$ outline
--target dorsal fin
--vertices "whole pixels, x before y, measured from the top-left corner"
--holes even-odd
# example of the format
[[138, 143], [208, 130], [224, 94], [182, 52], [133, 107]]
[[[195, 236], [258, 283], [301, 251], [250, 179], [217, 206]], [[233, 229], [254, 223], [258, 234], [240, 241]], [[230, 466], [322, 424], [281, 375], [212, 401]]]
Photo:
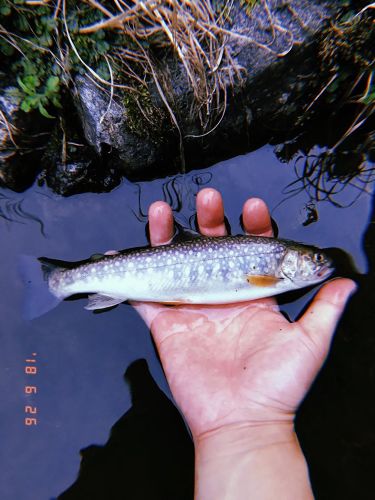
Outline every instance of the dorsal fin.
[[96, 254], [92, 254], [89, 259], [91, 261], [96, 261], [102, 259], [104, 256], [104, 254], [100, 253], [94, 253]]
[[196, 231], [192, 229], [183, 227], [182, 225], [175, 221], [175, 230], [174, 234], [172, 238], [172, 243], [177, 243], [183, 241], [191, 240], [195, 238], [201, 238], [202, 236], [201, 234]]

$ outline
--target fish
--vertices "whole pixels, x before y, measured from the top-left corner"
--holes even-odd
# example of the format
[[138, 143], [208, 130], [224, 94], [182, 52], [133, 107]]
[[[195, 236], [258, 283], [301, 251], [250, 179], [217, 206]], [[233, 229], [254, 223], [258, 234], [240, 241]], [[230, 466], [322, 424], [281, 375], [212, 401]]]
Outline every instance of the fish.
[[25, 280], [29, 295], [28, 318], [36, 317], [50, 310], [63, 300], [74, 295], [89, 294], [89, 301], [85, 309], [92, 310], [106, 309], [126, 301], [155, 302], [169, 304], [223, 304], [248, 301], [271, 296], [319, 283], [331, 275], [334, 269], [332, 260], [319, 248], [287, 240], [257, 236], [240, 235], [216, 237], [194, 237], [162, 246], [127, 249], [107, 255], [95, 255], [83, 261], [69, 262], [43, 257], [24, 264]]

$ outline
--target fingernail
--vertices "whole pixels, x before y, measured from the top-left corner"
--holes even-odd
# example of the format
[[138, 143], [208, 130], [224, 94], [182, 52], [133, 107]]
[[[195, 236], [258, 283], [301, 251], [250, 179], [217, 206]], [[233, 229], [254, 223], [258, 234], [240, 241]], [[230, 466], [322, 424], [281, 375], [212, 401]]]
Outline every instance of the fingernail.
[[165, 206], [165, 203], [161, 201], [157, 201], [153, 203], [152, 203], [150, 207], [150, 212], [154, 213], [153, 214], [153, 215], [158, 216], [162, 214], [164, 210]]
[[207, 205], [210, 204], [216, 195], [216, 193], [215, 191], [211, 189], [206, 189], [208, 190], [204, 192], [202, 196], [203, 198], [203, 203]]
[[157, 216], [162, 215], [164, 208], [162, 205], [157, 205], [159, 206], [154, 207], [153, 212], [154, 210], [154, 215]]

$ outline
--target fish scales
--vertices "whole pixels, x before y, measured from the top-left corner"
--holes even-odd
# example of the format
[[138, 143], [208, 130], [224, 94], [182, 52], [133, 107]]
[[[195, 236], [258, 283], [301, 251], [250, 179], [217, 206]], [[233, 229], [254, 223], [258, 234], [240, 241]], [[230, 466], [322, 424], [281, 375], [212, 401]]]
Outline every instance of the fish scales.
[[278, 243], [273, 245], [265, 244], [262, 238], [252, 240], [253, 246], [249, 246], [248, 241], [242, 237], [233, 237], [220, 240], [209, 238], [197, 241], [182, 242], [166, 247], [157, 247], [153, 249], [131, 250], [117, 255], [105, 256], [101, 262], [93, 262], [72, 270], [66, 270], [51, 278], [51, 286], [57, 291], [63, 287], [65, 293], [69, 290], [77, 293], [88, 292], [87, 288], [91, 283], [95, 289], [98, 283], [112, 280], [123, 281], [125, 286], [135, 279], [146, 280], [150, 289], [155, 290], [162, 288], [168, 289], [203, 285], [207, 287], [206, 279], [211, 279], [216, 282], [229, 282], [235, 277], [242, 279], [247, 274], [271, 274], [276, 272], [278, 261], [285, 251], [285, 247]]
[[[200, 238], [158, 247], [126, 250], [114, 255], [105, 256], [99, 260], [89, 261], [72, 269], [54, 269], [47, 278], [50, 292], [61, 299], [74, 294], [89, 293], [97, 293], [111, 298], [177, 303], [222, 303], [253, 299], [276, 294], [323, 280], [323, 276], [317, 275], [320, 268], [326, 271], [330, 268], [330, 263], [322, 253], [317, 253], [317, 249], [284, 240], [250, 236]], [[315, 255], [320, 255], [321, 262], [314, 262]], [[299, 261], [302, 268], [298, 270]]]

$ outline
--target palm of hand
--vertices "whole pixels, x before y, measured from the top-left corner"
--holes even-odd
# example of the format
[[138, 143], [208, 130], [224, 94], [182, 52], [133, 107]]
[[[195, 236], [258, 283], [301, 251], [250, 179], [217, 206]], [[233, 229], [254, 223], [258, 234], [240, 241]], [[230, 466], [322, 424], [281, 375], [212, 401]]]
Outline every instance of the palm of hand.
[[209, 307], [182, 307], [171, 309], [158, 306], [160, 311], [152, 325], [152, 329], [169, 383], [176, 400], [187, 420], [193, 434], [199, 435], [223, 426], [250, 421], [254, 423], [278, 420], [292, 420], [295, 411], [320, 367], [326, 353], [307, 334], [300, 325], [289, 323], [271, 299], [227, 306]]

